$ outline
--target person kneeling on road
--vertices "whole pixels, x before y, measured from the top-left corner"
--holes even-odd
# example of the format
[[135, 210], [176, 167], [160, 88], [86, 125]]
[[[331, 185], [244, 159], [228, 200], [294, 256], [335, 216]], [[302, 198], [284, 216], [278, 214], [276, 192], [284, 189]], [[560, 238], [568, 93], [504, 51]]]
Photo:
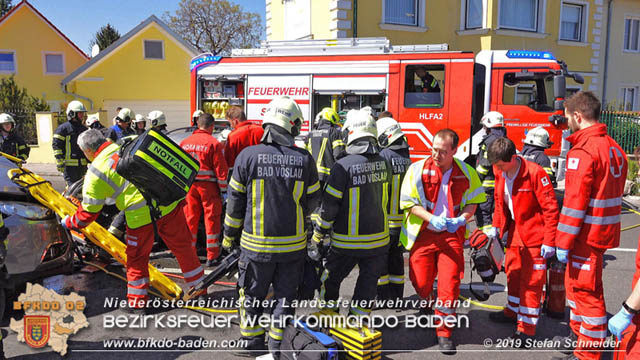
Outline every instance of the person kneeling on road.
[[[464, 274], [463, 245], [467, 222], [473, 215], [478, 205], [486, 200], [486, 196], [477, 173], [471, 166], [454, 158], [459, 140], [458, 136], [453, 130], [444, 129], [437, 132], [433, 140], [432, 157], [413, 163], [407, 171], [401, 187], [400, 207], [405, 213], [400, 239], [405, 248], [410, 251], [409, 263], [410, 279], [419, 296], [423, 299], [429, 299], [432, 292], [434, 279], [438, 278], [436, 315], [443, 318], [456, 314], [456, 301], [459, 295], [461, 278]], [[448, 355], [455, 354], [456, 348], [451, 338], [453, 328], [445, 326], [444, 321], [436, 330], [440, 351]]]
[[[124, 210], [127, 224], [126, 233], [127, 277], [128, 285], [127, 298], [131, 311], [145, 313], [144, 306], [148, 298], [149, 276], [148, 267], [149, 257], [154, 241], [154, 231], [149, 207], [139, 190], [114, 171], [119, 158], [118, 154], [119, 146], [107, 140], [98, 129], [84, 131], [78, 138], [78, 145], [85, 155], [91, 162], [83, 186], [83, 199], [75, 214], [62, 219], [61, 224], [65, 229], [77, 229], [84, 228], [97, 219], [107, 198], [115, 199], [118, 210]], [[193, 287], [204, 278], [204, 271], [190, 243], [190, 234], [183, 212], [184, 200], [169, 205], [158, 207], [162, 217], [157, 221], [158, 232], [177, 259], [188, 287]]]
[[497, 322], [517, 322], [517, 331], [510, 337], [514, 339], [522, 339], [521, 345], [527, 337], [534, 336], [540, 312], [540, 302], [543, 286], [546, 279], [546, 259], [553, 257], [555, 253], [555, 238], [559, 215], [558, 206], [551, 180], [542, 167], [517, 155], [514, 143], [509, 138], [499, 138], [492, 143], [488, 150], [488, 159], [494, 168], [495, 180], [495, 208], [493, 216], [494, 236], [508, 232], [505, 268], [507, 276], [508, 303], [504, 310], [489, 315], [490, 320]]

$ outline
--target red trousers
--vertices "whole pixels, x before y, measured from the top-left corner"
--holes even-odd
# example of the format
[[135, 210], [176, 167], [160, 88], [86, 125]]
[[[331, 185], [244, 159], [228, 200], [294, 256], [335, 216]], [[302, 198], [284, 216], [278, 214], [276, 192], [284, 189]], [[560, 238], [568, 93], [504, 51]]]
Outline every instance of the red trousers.
[[577, 243], [575, 247], [570, 251], [565, 278], [567, 301], [570, 308], [570, 326], [572, 330], [578, 337], [578, 345], [574, 351], [574, 355], [581, 359], [601, 359], [601, 349], [597, 344], [605, 340], [607, 333], [607, 316], [602, 284], [603, 258], [604, 250], [595, 248], [583, 243]]
[[[128, 286], [127, 298], [131, 307], [143, 307], [141, 301], [145, 301], [149, 298], [147, 292], [149, 285], [149, 273], [148, 269], [149, 257], [154, 241], [153, 224], [149, 224], [135, 229], [127, 228], [125, 240], [127, 245], [126, 251], [127, 261], [126, 265]], [[177, 259], [188, 287], [192, 287], [204, 278], [204, 271], [196, 254], [189, 242], [190, 236], [183, 212], [184, 202], [181, 202], [174, 210], [157, 221], [158, 232], [168, 247]]]
[[220, 253], [220, 244], [219, 240], [221, 228], [222, 201], [219, 194], [219, 189], [217, 183], [204, 181], [196, 181], [193, 184], [186, 197], [186, 205], [184, 208], [184, 212], [189, 230], [191, 234], [192, 244], [195, 250], [199, 223], [203, 210], [206, 236], [207, 259], [212, 260], [217, 258]]
[[[409, 260], [409, 277], [419, 296], [423, 299], [429, 299], [432, 292], [434, 279], [438, 276], [437, 296], [435, 314], [442, 317], [449, 315], [456, 316], [456, 308], [461, 280], [464, 274], [464, 260], [462, 242], [455, 234], [447, 232], [438, 233], [425, 229], [421, 233], [411, 250]], [[452, 328], [447, 327], [442, 324], [435, 329], [438, 337], [452, 337]]]
[[517, 318], [517, 330], [528, 335], [534, 336], [540, 312], [540, 304], [542, 300], [542, 292], [546, 277], [546, 260], [540, 256], [540, 247], [531, 247], [515, 246], [511, 245], [507, 250], [505, 258], [505, 269], [507, 276], [508, 298], [508, 303], [504, 311], [506, 316], [513, 318]]

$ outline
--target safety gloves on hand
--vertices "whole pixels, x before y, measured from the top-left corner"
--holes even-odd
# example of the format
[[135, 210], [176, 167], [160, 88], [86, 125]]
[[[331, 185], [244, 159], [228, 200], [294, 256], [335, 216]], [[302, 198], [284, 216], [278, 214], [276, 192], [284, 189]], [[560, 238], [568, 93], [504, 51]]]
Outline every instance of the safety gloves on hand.
[[237, 243], [230, 237], [225, 235], [223, 238], [222, 245], [223, 249], [230, 254], [237, 245]]
[[556, 248], [556, 257], [561, 263], [565, 263], [565, 265], [568, 261], [568, 258], [569, 250], [558, 248]]
[[466, 225], [466, 219], [463, 215], [455, 218], [448, 218], [446, 219], [446, 223], [447, 231], [451, 233], [455, 233], [460, 227]]
[[308, 257], [314, 261], [321, 261], [324, 256], [324, 246], [323, 242], [324, 236], [320, 233], [314, 230], [313, 236], [311, 240], [308, 244], [307, 251]]
[[623, 307], [620, 311], [609, 320], [608, 324], [608, 328], [611, 333], [616, 336], [618, 340], [622, 339], [623, 332], [628, 328], [632, 321], [634, 315], [630, 313]]
[[433, 215], [435, 216], [432, 216], [429, 222], [432, 227], [439, 231], [444, 231], [447, 227], [447, 223], [446, 218]]
[[548, 259], [554, 256], [556, 252], [556, 251], [555, 247], [549, 246], [543, 244], [541, 248], [541, 255], [544, 259]]

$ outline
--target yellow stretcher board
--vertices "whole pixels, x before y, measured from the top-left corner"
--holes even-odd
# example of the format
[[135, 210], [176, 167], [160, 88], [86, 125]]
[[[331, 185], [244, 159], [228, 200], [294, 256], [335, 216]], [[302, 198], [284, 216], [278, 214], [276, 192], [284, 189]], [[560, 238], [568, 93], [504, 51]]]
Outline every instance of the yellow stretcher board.
[[[54, 189], [49, 182], [38, 175], [19, 165], [19, 168], [9, 170], [8, 175], [15, 183], [27, 189], [33, 197], [45, 206], [57, 213], [61, 218], [75, 214], [77, 207]], [[126, 266], [126, 245], [119, 240], [97, 223], [93, 222], [88, 226], [80, 230], [88, 239], [106, 251], [122, 264]], [[183, 292], [180, 286], [168, 278], [154, 267], [149, 264], [149, 276], [151, 286], [158, 290], [163, 297], [170, 300], [181, 298]], [[18, 164], [15, 160], [21, 160], [0, 152], [0, 155], [4, 156]]]

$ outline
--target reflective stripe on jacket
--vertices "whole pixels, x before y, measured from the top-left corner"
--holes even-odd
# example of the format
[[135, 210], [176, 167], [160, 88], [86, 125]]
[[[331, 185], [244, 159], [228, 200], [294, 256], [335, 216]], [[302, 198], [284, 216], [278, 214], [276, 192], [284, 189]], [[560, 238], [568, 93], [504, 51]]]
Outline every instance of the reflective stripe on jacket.
[[628, 169], [627, 156], [620, 146], [607, 134], [606, 124], [597, 124], [578, 131], [566, 139], [573, 144], [567, 155], [565, 185], [565, 194], [557, 232], [556, 245], [563, 249], [572, 249], [576, 243], [584, 244], [603, 249], [619, 247], [620, 233], [620, 222], [622, 198]]
[[[405, 212], [400, 236], [400, 240], [407, 250], [411, 249], [416, 240], [423, 225], [423, 219], [410, 213], [410, 209], [414, 206], [421, 206], [431, 212], [436, 205], [442, 176], [441, 172], [434, 163], [432, 157], [413, 163], [409, 168], [402, 184], [400, 202], [400, 208]], [[449, 191], [452, 195], [452, 199], [454, 203], [453, 216], [458, 216], [465, 206], [471, 204], [478, 204], [486, 201], [486, 196], [476, 171], [469, 165], [457, 159], [453, 159], [455, 164], [450, 177]], [[425, 191], [424, 177], [432, 178], [429, 192]], [[464, 226], [458, 230], [464, 235]]]
[[200, 162], [200, 168], [195, 180], [200, 181], [217, 182], [220, 193], [211, 195], [218, 196], [227, 189], [227, 179], [228, 169], [227, 164], [222, 152], [222, 145], [209, 133], [203, 130], [196, 129], [193, 134], [181, 142], [180, 146]]
[[88, 129], [85, 126], [75, 121], [68, 121], [58, 126], [54, 133], [52, 144], [54, 157], [56, 158], [56, 164], [59, 166], [85, 166], [89, 163], [77, 143], [78, 135]]

